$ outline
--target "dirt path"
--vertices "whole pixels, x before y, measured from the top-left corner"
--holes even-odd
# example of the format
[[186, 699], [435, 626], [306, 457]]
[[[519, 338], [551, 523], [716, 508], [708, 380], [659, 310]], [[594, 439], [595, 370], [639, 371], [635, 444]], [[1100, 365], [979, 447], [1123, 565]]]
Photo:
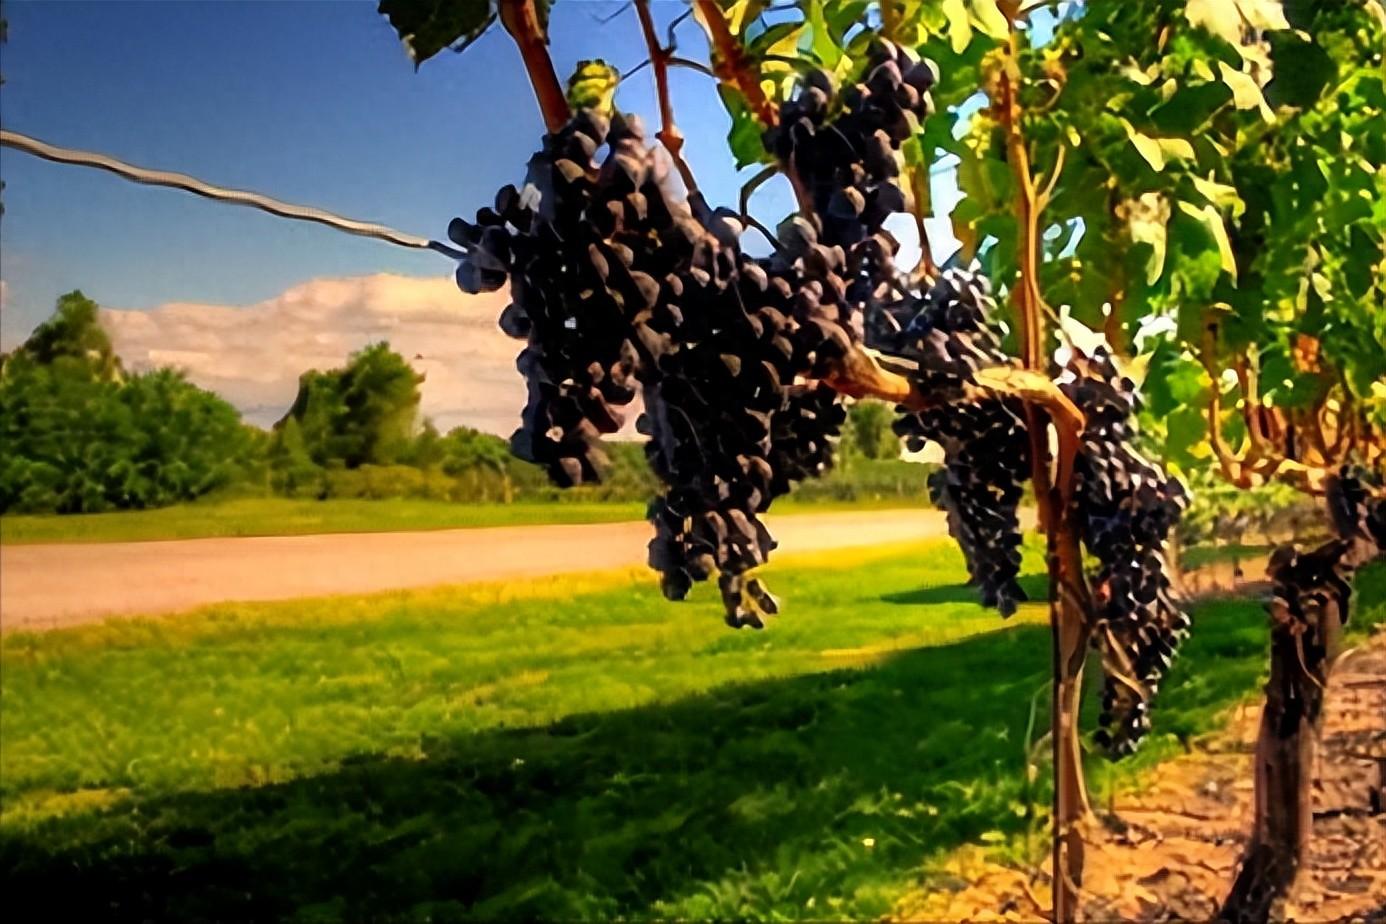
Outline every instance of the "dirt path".
[[[45, 629], [90, 622], [113, 616], [175, 612], [214, 602], [264, 600], [368, 592], [495, 579], [532, 577], [624, 567], [644, 563], [651, 527], [644, 522], [628, 523], [506, 527], [415, 532], [185, 540], [105, 544], [0, 546], [0, 630]], [[806, 552], [945, 536], [944, 516], [930, 509], [792, 515], [766, 518], [783, 552]]]
[[[1153, 771], [1145, 789], [1116, 797], [1108, 827], [1089, 834], [1084, 882], [1084, 910], [1090, 920], [1135, 922], [1204, 921], [1214, 918], [1235, 877], [1250, 826], [1252, 789], [1250, 761], [1259, 721], [1259, 705], [1239, 709], [1227, 729], [1209, 750], [1169, 760]], [[1309, 922], [1386, 921], [1386, 776], [1386, 631], [1379, 631], [1344, 658], [1335, 669], [1325, 704], [1323, 738], [1314, 789], [1315, 817], [1310, 857], [1276, 919]], [[1047, 870], [1027, 871], [988, 862], [973, 848], [954, 861], [960, 891], [923, 893], [901, 905], [900, 920], [1043, 921], [1049, 906]]]

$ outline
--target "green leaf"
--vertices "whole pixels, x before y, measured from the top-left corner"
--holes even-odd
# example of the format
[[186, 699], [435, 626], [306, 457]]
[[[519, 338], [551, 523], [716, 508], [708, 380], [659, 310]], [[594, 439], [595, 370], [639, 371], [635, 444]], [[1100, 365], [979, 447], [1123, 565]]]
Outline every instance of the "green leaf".
[[[496, 15], [489, 0], [381, 0], [377, 11], [386, 17], [399, 36], [416, 67], [442, 50], [460, 43], [464, 46], [476, 39], [495, 21]], [[548, 3], [540, 3], [545, 11]]]
[[1181, 211], [1198, 221], [1212, 237], [1217, 244], [1221, 269], [1235, 279], [1237, 275], [1236, 259], [1221, 215], [1213, 205], [1206, 205], [1200, 208], [1182, 200], [1177, 203]]
[[1306, 108], [1315, 104], [1324, 90], [1336, 75], [1337, 69], [1333, 60], [1325, 50], [1315, 43], [1291, 31], [1273, 32], [1269, 37], [1275, 77], [1264, 89], [1273, 104]]
[[811, 32], [811, 49], [822, 65], [829, 69], [835, 69], [842, 56], [839, 43], [830, 30], [825, 18], [822, 0], [807, 0], [806, 16]]
[[1190, 467], [1209, 453], [1205, 443], [1207, 436], [1207, 425], [1203, 412], [1197, 408], [1185, 406], [1176, 409], [1165, 418], [1167, 437], [1165, 449], [1166, 458], [1185, 468]]
[[732, 124], [728, 134], [728, 144], [738, 169], [752, 164], [765, 162], [769, 159], [762, 140], [762, 126], [738, 90], [719, 84], [718, 93], [731, 118]]

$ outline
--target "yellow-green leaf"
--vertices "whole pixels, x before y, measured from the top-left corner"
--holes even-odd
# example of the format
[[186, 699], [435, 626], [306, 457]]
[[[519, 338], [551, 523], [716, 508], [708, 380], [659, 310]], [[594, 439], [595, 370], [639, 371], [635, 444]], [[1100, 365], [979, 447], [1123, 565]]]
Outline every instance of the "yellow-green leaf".
[[1252, 76], [1229, 66], [1224, 62], [1219, 61], [1218, 66], [1221, 79], [1232, 92], [1234, 105], [1239, 109], [1259, 109], [1263, 118], [1273, 122], [1274, 116], [1266, 102], [1260, 86]]
[[1193, 160], [1195, 156], [1194, 148], [1187, 140], [1180, 138], [1156, 138], [1155, 140], [1165, 158], [1178, 158], [1188, 160]]
[[806, 17], [811, 29], [812, 50], [822, 65], [830, 69], [834, 69], [843, 55], [830, 31], [825, 18], [822, 0], [807, 0]]
[[1158, 140], [1142, 133], [1133, 127], [1128, 120], [1123, 118], [1120, 121], [1133, 145], [1140, 154], [1155, 171], [1163, 171], [1165, 164], [1165, 156]]
[[999, 40], [1008, 38], [1012, 23], [1001, 12], [997, 6], [996, 0], [972, 0], [973, 21], [980, 30], [989, 36]]
[[1178, 203], [1181, 211], [1200, 222], [1216, 241], [1219, 251], [1221, 268], [1235, 279], [1237, 275], [1235, 256], [1221, 216], [1217, 208], [1211, 205], [1206, 205], [1200, 208], [1182, 200]]
[[567, 84], [567, 98], [570, 106], [575, 109], [589, 108], [605, 113], [610, 113], [615, 92], [620, 80], [620, 72], [601, 59], [580, 61]]
[[1291, 28], [1284, 14], [1280, 0], [1237, 0], [1237, 5], [1243, 16], [1255, 29], [1264, 31], [1273, 30], [1281, 30]]
[[1152, 254], [1146, 265], [1146, 285], [1153, 285], [1162, 275], [1166, 256], [1167, 242], [1167, 225], [1170, 215], [1169, 202], [1158, 193], [1149, 192], [1127, 204], [1129, 234], [1133, 242], [1151, 244]]
[[723, 12], [729, 28], [733, 35], [739, 35], [743, 33], [748, 24], [761, 14], [765, 5], [764, 0], [735, 0], [735, 2], [723, 4]]
[[961, 54], [967, 47], [971, 40], [972, 34], [972, 23], [964, 0], [943, 0], [941, 10], [947, 21], [947, 27], [950, 44], [954, 53]]
[[1196, 189], [1213, 205], [1220, 209], [1230, 208], [1234, 218], [1238, 217], [1245, 211], [1245, 205], [1234, 187], [1197, 176], [1192, 176], [1192, 181]]
[[1191, 24], [1205, 28], [1232, 44], [1236, 45], [1241, 43], [1241, 16], [1237, 3], [1232, 0], [1189, 0], [1185, 8], [1185, 16]]

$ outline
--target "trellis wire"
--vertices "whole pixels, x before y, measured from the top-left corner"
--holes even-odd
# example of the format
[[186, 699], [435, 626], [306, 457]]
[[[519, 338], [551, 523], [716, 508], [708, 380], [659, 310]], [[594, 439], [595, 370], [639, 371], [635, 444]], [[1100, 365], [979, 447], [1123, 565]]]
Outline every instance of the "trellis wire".
[[251, 207], [284, 218], [318, 223], [351, 234], [367, 237], [408, 248], [432, 250], [454, 259], [462, 259], [463, 253], [443, 243], [399, 231], [380, 224], [351, 219], [317, 208], [292, 204], [253, 192], [216, 186], [182, 173], [139, 167], [102, 154], [53, 145], [23, 134], [0, 129], [0, 146], [12, 148], [54, 162], [102, 169], [137, 183], [179, 189], [213, 200]]

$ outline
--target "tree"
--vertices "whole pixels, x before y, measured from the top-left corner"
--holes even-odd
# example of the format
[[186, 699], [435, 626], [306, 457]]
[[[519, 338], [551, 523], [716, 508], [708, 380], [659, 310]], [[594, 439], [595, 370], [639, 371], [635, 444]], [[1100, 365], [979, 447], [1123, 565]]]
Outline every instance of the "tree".
[[199, 497], [240, 479], [255, 462], [258, 446], [233, 407], [169, 369], [123, 376], [94, 303], [75, 292], [59, 300], [57, 311], [6, 361], [0, 376], [0, 511], [73, 513], [159, 506]]
[[121, 376], [121, 364], [114, 352], [109, 336], [100, 323], [98, 305], [78, 291], [74, 291], [60, 297], [54, 314], [36, 328], [15, 355], [38, 365], [62, 367], [66, 370], [102, 381], [115, 381]]
[[322, 468], [315, 463], [304, 442], [302, 431], [296, 418], [288, 417], [276, 427], [270, 439], [267, 457], [270, 473], [270, 486], [278, 493], [290, 496], [303, 496], [320, 497], [324, 489], [324, 473]]
[[288, 412], [275, 426], [277, 431], [293, 419], [301, 431], [303, 444], [315, 464], [322, 466], [334, 461], [352, 469], [364, 464], [391, 465], [407, 451], [414, 435], [423, 378], [383, 341], [353, 354], [344, 368], [321, 372], [313, 369], [301, 375], [298, 392]]
[[899, 457], [901, 449], [900, 437], [891, 430], [893, 414], [889, 406], [879, 401], [863, 400], [853, 404], [848, 412], [850, 432], [855, 448], [866, 459], [893, 459]]

